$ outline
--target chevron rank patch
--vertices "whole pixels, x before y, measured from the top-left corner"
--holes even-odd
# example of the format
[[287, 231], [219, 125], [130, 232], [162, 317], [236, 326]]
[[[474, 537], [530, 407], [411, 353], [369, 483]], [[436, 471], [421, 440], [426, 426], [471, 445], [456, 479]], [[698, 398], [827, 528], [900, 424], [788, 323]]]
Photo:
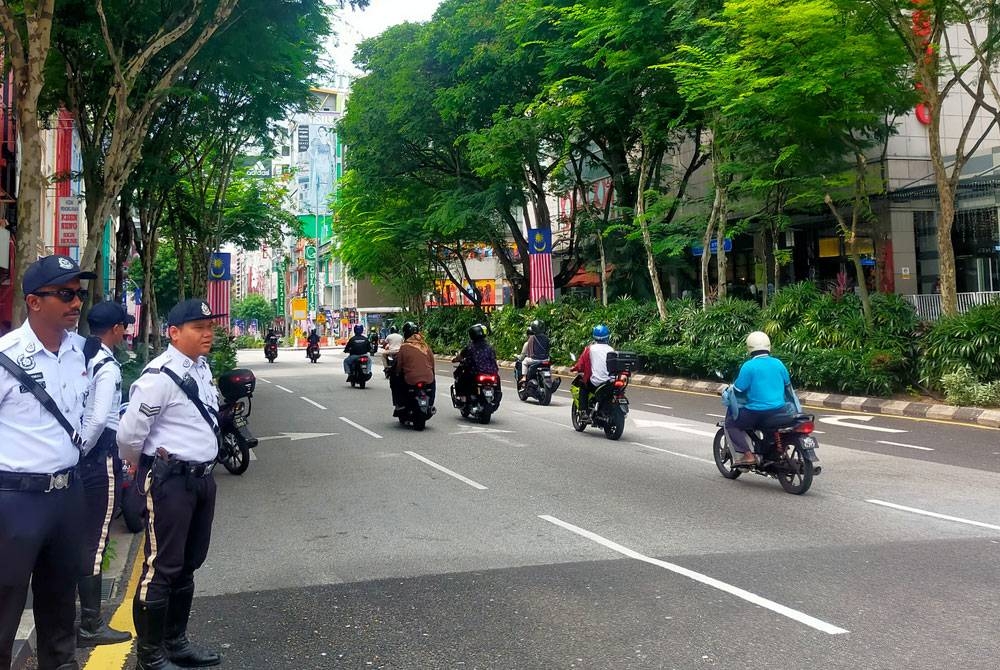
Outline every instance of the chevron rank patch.
[[161, 406], [151, 406], [145, 403], [141, 403], [138, 411], [148, 417], [152, 417], [159, 414], [161, 410]]

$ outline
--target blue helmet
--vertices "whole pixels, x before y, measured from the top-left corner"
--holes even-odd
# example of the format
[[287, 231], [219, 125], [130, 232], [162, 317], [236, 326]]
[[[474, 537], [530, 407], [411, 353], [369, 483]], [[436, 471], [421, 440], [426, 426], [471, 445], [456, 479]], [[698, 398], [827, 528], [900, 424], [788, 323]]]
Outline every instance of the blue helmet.
[[355, 325], [353, 330], [354, 330], [355, 335], [358, 336], [362, 335], [364, 328], [362, 325], [358, 324], [356, 325]]
[[610, 331], [606, 325], [600, 324], [593, 328], [592, 333], [593, 339], [598, 342], [607, 342], [610, 337]]

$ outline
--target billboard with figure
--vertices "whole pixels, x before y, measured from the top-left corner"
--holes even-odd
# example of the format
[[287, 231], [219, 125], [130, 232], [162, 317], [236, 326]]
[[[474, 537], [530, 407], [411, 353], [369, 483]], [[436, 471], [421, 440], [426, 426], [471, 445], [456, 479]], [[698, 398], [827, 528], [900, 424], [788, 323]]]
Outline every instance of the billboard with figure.
[[330, 202], [335, 193], [337, 180], [341, 174], [340, 161], [341, 155], [336, 128], [337, 114], [321, 114], [303, 115], [296, 119], [297, 125], [294, 135], [293, 148], [296, 154], [293, 158], [296, 174], [297, 214], [311, 214], [323, 216], [330, 213]]

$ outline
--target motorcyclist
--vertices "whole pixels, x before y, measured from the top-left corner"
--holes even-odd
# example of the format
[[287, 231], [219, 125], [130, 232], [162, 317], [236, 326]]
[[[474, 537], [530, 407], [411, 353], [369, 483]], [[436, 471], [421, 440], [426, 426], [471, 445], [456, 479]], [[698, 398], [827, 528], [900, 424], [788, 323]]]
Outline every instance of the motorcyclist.
[[600, 324], [592, 329], [593, 342], [586, 346], [576, 363], [572, 366], [571, 370], [582, 374], [584, 383], [580, 388], [579, 404], [585, 420], [589, 420], [590, 412], [590, 397], [604, 384], [611, 380], [611, 375], [608, 370], [607, 355], [616, 351], [609, 345], [610, 331], [606, 325]]
[[498, 375], [499, 371], [495, 351], [486, 338], [486, 327], [482, 324], [475, 324], [468, 329], [470, 341], [451, 362], [461, 364], [455, 372], [456, 386], [455, 390], [457, 398], [461, 401], [474, 390], [474, 380], [477, 375], [482, 374]]
[[383, 360], [383, 366], [388, 366], [387, 357], [393, 355], [397, 353], [404, 340], [403, 336], [399, 334], [397, 327], [394, 325], [389, 328], [389, 331], [384, 341], [383, 348], [381, 353]]
[[398, 416], [404, 408], [405, 397], [404, 392], [407, 387], [415, 386], [419, 383], [423, 383], [428, 390], [431, 406], [434, 402], [436, 387], [434, 365], [434, 355], [430, 347], [424, 340], [419, 331], [419, 327], [413, 322], [405, 322], [402, 333], [404, 340], [396, 356], [396, 362], [393, 373], [396, 384], [392, 387], [394, 408], [394, 416]]
[[354, 336], [345, 344], [344, 353], [348, 354], [344, 361], [344, 368], [345, 374], [350, 375], [351, 367], [355, 360], [365, 355], [370, 355], [372, 352], [370, 339], [363, 335], [364, 330], [364, 326], [357, 324], [353, 328]]
[[307, 342], [306, 357], [309, 358], [309, 350], [313, 347], [318, 347], [320, 339], [316, 328], [312, 328], [307, 338]]
[[771, 343], [767, 334], [761, 331], [753, 331], [746, 337], [746, 346], [750, 359], [742, 365], [736, 380], [722, 396], [729, 408], [725, 422], [726, 433], [739, 457], [734, 460], [734, 465], [756, 465], [756, 455], [752, 452], [751, 441], [747, 432], [775, 423], [775, 418], [788, 415], [788, 402], [797, 410], [802, 410], [791, 386], [790, 376], [786, 367], [779, 359], [770, 355]]
[[550, 343], [547, 336], [544, 322], [536, 318], [529, 325], [527, 332], [527, 338], [522, 350], [515, 363], [515, 374], [519, 387], [522, 382], [525, 369], [530, 376], [532, 367], [535, 363], [549, 359]]
[[273, 328], [269, 328], [265, 337], [265, 342], [269, 344], [273, 343], [277, 344], [278, 336], [276, 332]]

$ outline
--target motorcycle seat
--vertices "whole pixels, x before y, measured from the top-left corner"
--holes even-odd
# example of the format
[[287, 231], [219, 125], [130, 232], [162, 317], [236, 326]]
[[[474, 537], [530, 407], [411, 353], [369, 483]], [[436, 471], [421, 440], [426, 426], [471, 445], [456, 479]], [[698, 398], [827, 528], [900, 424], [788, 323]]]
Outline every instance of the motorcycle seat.
[[799, 414], [783, 414], [770, 417], [761, 424], [760, 429], [769, 430], [786, 428], [794, 426], [801, 420], [809, 419], [809, 415]]

